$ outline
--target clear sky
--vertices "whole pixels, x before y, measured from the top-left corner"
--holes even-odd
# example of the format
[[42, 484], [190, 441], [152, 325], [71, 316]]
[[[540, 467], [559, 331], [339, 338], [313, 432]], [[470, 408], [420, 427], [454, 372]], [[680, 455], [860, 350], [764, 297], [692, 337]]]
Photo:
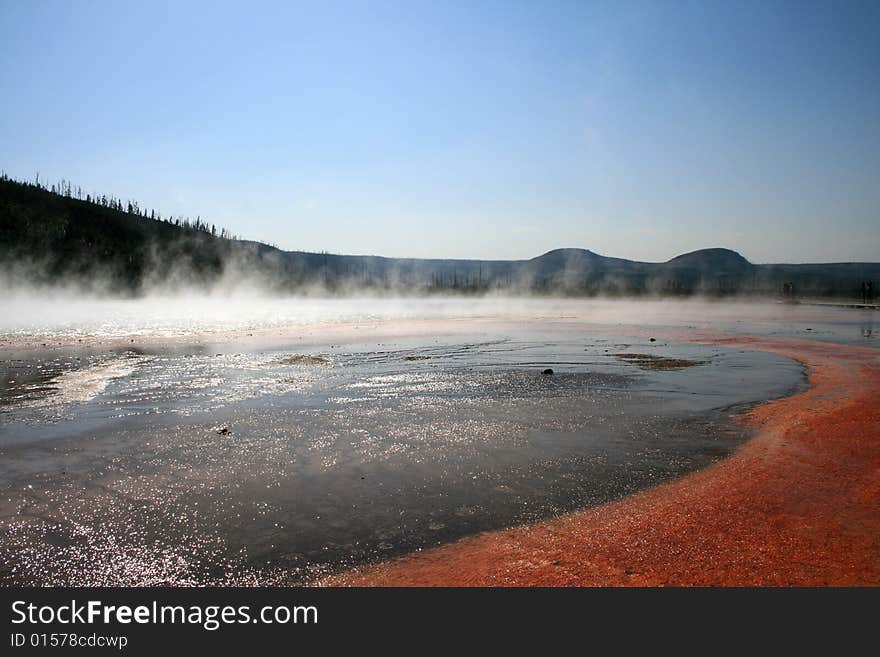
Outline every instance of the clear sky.
[[607, 255], [655, 261], [709, 245], [734, 248], [754, 262], [880, 260], [880, 2], [668, 1], [653, 2], [483, 2], [161, 2], [0, 0], [0, 167], [14, 177], [68, 178], [88, 189], [134, 198], [167, 214], [200, 215], [243, 236], [289, 249], [422, 257], [528, 258], [557, 247], [583, 247]]

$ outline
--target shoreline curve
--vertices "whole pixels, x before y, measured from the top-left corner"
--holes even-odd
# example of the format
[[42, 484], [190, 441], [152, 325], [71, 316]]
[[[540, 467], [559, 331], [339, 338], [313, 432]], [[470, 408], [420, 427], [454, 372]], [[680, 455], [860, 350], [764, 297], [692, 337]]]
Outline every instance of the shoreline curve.
[[728, 457], [701, 470], [613, 502], [531, 524], [467, 537], [455, 542], [333, 575], [317, 583], [321, 586], [880, 586], [880, 351], [871, 348], [787, 338], [764, 337], [669, 330], [667, 337], [776, 353], [803, 362], [809, 370], [809, 389], [789, 397], [768, 401], [744, 413], [739, 419], [757, 430], [754, 436]]

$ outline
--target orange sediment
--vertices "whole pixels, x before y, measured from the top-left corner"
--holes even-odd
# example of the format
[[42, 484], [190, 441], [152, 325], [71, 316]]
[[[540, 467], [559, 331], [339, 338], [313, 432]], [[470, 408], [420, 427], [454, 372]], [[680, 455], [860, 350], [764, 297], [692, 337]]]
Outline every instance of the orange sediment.
[[779, 353], [808, 365], [811, 388], [794, 396], [766, 403], [746, 413], [741, 420], [756, 429], [756, 435], [727, 459], [682, 478], [611, 503], [534, 524], [478, 535], [447, 545], [330, 577], [322, 584], [365, 586], [489, 586], [830, 585], [880, 585], [880, 351], [868, 348], [775, 338], [703, 336], [700, 341]]

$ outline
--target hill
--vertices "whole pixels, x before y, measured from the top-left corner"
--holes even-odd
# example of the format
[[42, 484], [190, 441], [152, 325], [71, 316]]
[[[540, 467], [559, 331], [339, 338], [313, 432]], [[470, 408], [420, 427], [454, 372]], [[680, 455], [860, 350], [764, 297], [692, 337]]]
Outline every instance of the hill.
[[376, 289], [425, 293], [440, 292], [476, 293], [494, 289], [550, 294], [614, 294], [717, 295], [740, 294], [779, 295], [784, 283], [792, 283], [796, 294], [858, 298], [863, 280], [880, 283], [880, 263], [784, 264], [755, 265], [733, 250], [712, 247], [681, 255], [663, 263], [640, 262], [603, 256], [585, 249], [557, 249], [528, 260], [405, 259], [279, 250], [271, 245], [232, 238], [226, 231], [196, 219], [168, 218], [111, 197], [92, 198], [67, 184], [47, 189], [43, 185], [18, 182], [4, 177], [0, 179], [0, 270], [8, 284], [49, 285], [70, 284], [118, 294], [138, 295], [152, 289], [230, 287], [247, 283], [283, 293], [317, 288], [331, 292]]

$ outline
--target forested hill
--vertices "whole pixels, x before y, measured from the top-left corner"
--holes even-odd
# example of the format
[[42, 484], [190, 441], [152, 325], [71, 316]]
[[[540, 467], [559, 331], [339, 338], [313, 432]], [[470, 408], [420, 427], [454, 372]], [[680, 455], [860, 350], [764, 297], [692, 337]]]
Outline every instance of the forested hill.
[[734, 251], [718, 248], [687, 253], [663, 263], [639, 262], [602, 256], [583, 249], [558, 249], [529, 260], [503, 261], [432, 259], [407, 259], [282, 251], [269, 245], [237, 239], [198, 218], [164, 217], [133, 202], [104, 196], [94, 197], [63, 181], [53, 186], [13, 181], [0, 176], [0, 278], [4, 285], [73, 285], [116, 294], [137, 295], [153, 289], [222, 288], [249, 285], [280, 292], [311, 290], [343, 292], [372, 289], [419, 293], [475, 293], [496, 289], [549, 294], [643, 294], [686, 295], [696, 293], [714, 295], [741, 294], [778, 295], [787, 282], [797, 294], [859, 298], [864, 280], [880, 284], [880, 263], [853, 263], [780, 265], [754, 265]]
[[76, 198], [83, 195], [70, 187], [54, 191], [32, 184], [0, 178], [0, 263], [4, 272], [20, 281], [41, 284], [74, 283], [121, 293], [136, 293], [151, 285], [210, 285], [219, 280], [231, 262], [250, 267], [255, 274], [274, 272], [278, 262], [263, 262], [265, 253], [279, 252], [271, 247], [227, 238], [225, 232], [201, 221], [170, 217], [163, 219], [154, 211], [144, 212], [136, 204], [105, 196]]

